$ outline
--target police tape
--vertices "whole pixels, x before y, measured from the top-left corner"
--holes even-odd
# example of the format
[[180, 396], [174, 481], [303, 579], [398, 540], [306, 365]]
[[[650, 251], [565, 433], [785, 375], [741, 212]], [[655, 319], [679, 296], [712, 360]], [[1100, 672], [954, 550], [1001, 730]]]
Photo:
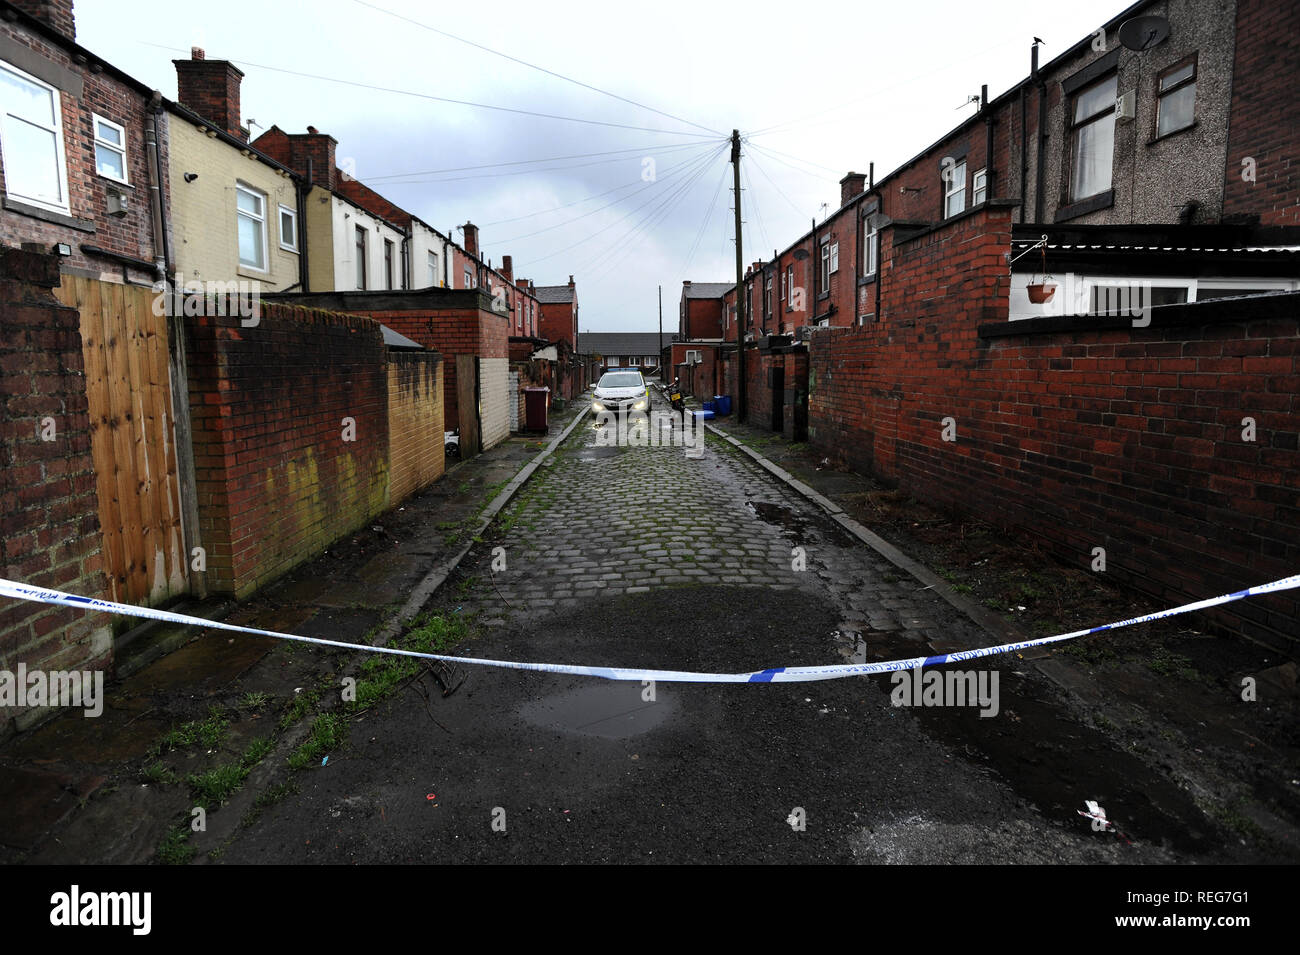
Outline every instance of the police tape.
[[1246, 589], [1125, 620], [1073, 632], [992, 647], [881, 662], [772, 668], [745, 673], [721, 673], [505, 661], [431, 653], [316, 638], [236, 625], [150, 608], [133, 606], [36, 587], [0, 578], [0, 595], [18, 599], [150, 619], [344, 649], [492, 667], [598, 677], [618, 681], [647, 681], [700, 683], [751, 683], [819, 681], [934, 666], [1013, 652], [1170, 617], [1258, 595], [1300, 587], [1300, 574]]

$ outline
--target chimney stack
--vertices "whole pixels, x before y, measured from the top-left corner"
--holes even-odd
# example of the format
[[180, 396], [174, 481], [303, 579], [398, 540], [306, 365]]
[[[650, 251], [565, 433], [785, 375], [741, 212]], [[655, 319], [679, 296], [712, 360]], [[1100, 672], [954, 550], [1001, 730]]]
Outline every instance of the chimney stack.
[[841, 189], [841, 206], [865, 191], [866, 175], [851, 171], [840, 181]]
[[508, 284], [514, 284], [512, 261], [512, 256], [505, 254], [502, 258], [501, 271]]
[[470, 254], [477, 257], [479, 255], [478, 234], [478, 227], [474, 225], [471, 221], [467, 221], [463, 227], [465, 250]]
[[570, 288], [574, 287], [574, 276], [570, 274], [568, 284]]
[[75, 41], [75, 22], [73, 10], [73, 0], [13, 0], [15, 6], [30, 16], [38, 20], [68, 39]]
[[178, 101], [193, 112], [244, 142], [248, 141], [249, 131], [241, 125], [240, 88], [243, 73], [227, 60], [206, 60], [204, 49], [192, 47], [190, 60], [173, 60], [178, 76]]

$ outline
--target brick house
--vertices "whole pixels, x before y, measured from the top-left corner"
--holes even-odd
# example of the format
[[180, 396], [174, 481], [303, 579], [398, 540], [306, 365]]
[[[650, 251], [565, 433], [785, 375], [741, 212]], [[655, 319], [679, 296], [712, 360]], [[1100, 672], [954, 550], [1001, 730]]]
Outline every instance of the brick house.
[[[578, 353], [583, 356], [600, 359], [597, 368], [598, 374], [614, 368], [633, 368], [641, 371], [646, 376], [658, 374], [661, 360], [660, 344], [661, 338], [658, 332], [609, 332], [605, 333], [585, 332], [579, 335]], [[677, 336], [670, 334], [663, 338], [665, 345], [670, 345]]]
[[[1095, 290], [1081, 304], [1095, 310], [1097, 288], [1124, 279], [1145, 281], [1156, 305], [1197, 301], [1199, 286], [1214, 295], [1237, 289], [1295, 289], [1298, 275], [1282, 253], [1292, 239], [1268, 227], [1300, 223], [1300, 168], [1286, 159], [1300, 147], [1300, 105], [1279, 80], [1278, 64], [1299, 65], [1297, 51], [1283, 39], [1300, 31], [1300, 9], [1250, 0], [1236, 2], [1147, 0], [1134, 4], [1043, 66], [1033, 45], [1028, 76], [993, 101], [984, 94], [974, 115], [885, 177], [851, 172], [841, 181], [841, 206], [766, 263], [756, 263], [746, 271], [747, 331], [792, 334], [802, 327], [850, 326], [880, 319], [881, 242], [924, 232], [993, 200], [1011, 202], [1016, 257], [1049, 234], [1047, 269], [1074, 287]], [[1025, 289], [1044, 264], [1038, 250], [1016, 261], [1009, 319], [1060, 313], [1065, 295], [1044, 307], [1029, 302]], [[1269, 261], [1234, 254], [1216, 263], [1205, 258], [1178, 269], [1173, 258], [1151, 259], [1148, 239], [1169, 240], [1173, 248], [1265, 248], [1275, 253]], [[1138, 51], [1120, 41], [1120, 27], [1138, 15], [1166, 17], [1169, 35]], [[1072, 240], [1115, 247], [1106, 261], [1093, 255], [1089, 272], [1079, 272], [1075, 255], [1053, 261]], [[725, 299], [723, 337], [734, 339], [735, 292]], [[1137, 226], [1161, 227], [1146, 237]]]
[[165, 273], [168, 257], [165, 230], [165, 211], [169, 187], [164, 174], [168, 164], [168, 122], [161, 95], [76, 43], [72, 0], [0, 0], [0, 189], [0, 244], [34, 243], [62, 256], [62, 271], [112, 282], [153, 283]]

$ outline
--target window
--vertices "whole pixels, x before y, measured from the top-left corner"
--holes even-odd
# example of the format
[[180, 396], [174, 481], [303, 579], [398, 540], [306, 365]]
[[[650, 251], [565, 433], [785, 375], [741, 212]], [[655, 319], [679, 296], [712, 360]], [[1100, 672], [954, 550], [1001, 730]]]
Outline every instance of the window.
[[1117, 85], [1117, 75], [1113, 74], [1081, 91], [1073, 99], [1070, 132], [1071, 181], [1070, 200], [1077, 201], [1105, 192], [1111, 187], [1114, 140], [1114, 116]]
[[633, 356], [629, 358], [629, 365], [632, 367], [639, 367], [641, 364], [641, 360], [639, 356]]
[[793, 266], [787, 266], [786, 278], [789, 291], [789, 295], [787, 299], [787, 310], [792, 310], [792, 304], [788, 304], [794, 299], [794, 287]]
[[780, 301], [786, 301], [786, 275], [783, 271], [781, 275], [780, 294]]
[[279, 205], [279, 244], [281, 248], [290, 251], [297, 251], [297, 217], [296, 210], [283, 205]]
[[702, 352], [699, 350], [685, 350], [685, 363], [689, 365], [698, 364], [702, 362]]
[[1196, 60], [1194, 56], [1190, 61], [1174, 66], [1160, 74], [1157, 83], [1157, 137], [1163, 136], [1190, 127], [1194, 120], [1194, 110], [1196, 87]]
[[3, 152], [6, 193], [13, 198], [56, 210], [68, 212], [67, 179], [61, 121], [60, 97], [57, 90], [5, 64], [0, 62], [0, 148]]
[[653, 367], [657, 365], [657, 358], [653, 356], [646, 356], [644, 359], [644, 365], [648, 367]]
[[864, 276], [874, 275], [877, 269], [879, 240], [879, 233], [877, 228], [867, 223], [864, 228], [863, 272]]
[[764, 300], [764, 317], [772, 315], [772, 302], [773, 280], [771, 273], [769, 272], [765, 279]]
[[266, 244], [266, 199], [264, 194], [242, 184], [237, 183], [236, 187], [239, 264], [244, 267], [264, 271], [267, 267]]
[[469, 268], [465, 268], [463, 273], [464, 283], [464, 288], [469, 289], [474, 287], [473, 276], [472, 272]]
[[517, 304], [516, 324], [517, 328], [522, 328], [525, 308], [523, 301], [519, 301]]
[[826, 241], [821, 246], [821, 294], [825, 295], [829, 292], [830, 276], [838, 271], [838, 243]]
[[427, 252], [427, 284], [431, 287], [437, 287], [439, 284], [439, 259], [437, 253], [433, 252]]
[[394, 249], [394, 243], [388, 239], [384, 239], [384, 263], [386, 286], [387, 290], [392, 290], [394, 286], [393, 255]]
[[94, 132], [96, 170], [99, 175], [127, 184], [126, 140], [124, 127], [92, 113]]
[[368, 264], [367, 260], [368, 238], [368, 230], [362, 226], [355, 226], [355, 255], [356, 287], [363, 290], [367, 288]]
[[953, 164], [944, 164], [942, 175], [945, 189], [944, 198], [944, 219], [957, 215], [965, 210], [966, 164], [964, 160]]
[[971, 200], [973, 206], [984, 202], [987, 198], [987, 172], [985, 168], [974, 172], [972, 179], [972, 195]]

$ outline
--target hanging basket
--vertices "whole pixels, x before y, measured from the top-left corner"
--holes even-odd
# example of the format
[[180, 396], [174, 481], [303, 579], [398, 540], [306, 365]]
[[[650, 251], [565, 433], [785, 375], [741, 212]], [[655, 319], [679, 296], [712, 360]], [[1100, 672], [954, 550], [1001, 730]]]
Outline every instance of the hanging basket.
[[1051, 301], [1057, 288], [1056, 283], [1049, 281], [1052, 276], [1045, 276], [1042, 282], [1027, 284], [1026, 289], [1030, 302], [1034, 304], [1043, 304]]

